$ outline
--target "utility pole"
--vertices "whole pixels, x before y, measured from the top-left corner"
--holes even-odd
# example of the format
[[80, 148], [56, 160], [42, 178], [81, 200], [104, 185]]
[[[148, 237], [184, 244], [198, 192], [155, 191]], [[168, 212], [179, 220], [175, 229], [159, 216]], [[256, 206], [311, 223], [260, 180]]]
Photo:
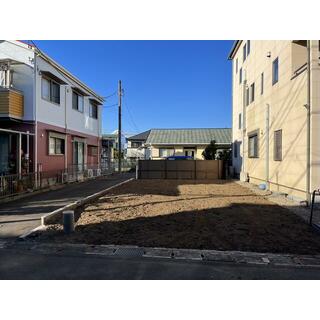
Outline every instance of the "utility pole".
[[121, 120], [122, 114], [121, 116], [122, 100], [122, 91], [121, 80], [119, 80], [118, 87], [118, 96], [119, 100], [118, 113], [118, 172], [121, 173], [121, 135]]

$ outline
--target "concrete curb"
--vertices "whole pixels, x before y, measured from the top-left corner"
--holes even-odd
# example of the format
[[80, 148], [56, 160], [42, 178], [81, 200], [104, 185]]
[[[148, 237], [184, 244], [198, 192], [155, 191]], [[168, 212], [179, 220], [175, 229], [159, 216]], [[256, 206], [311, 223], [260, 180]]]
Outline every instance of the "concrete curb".
[[302, 255], [284, 254], [262, 253], [235, 251], [202, 250], [194, 249], [157, 248], [118, 245], [96, 245], [80, 244], [58, 243], [42, 243], [23, 241], [25, 242], [13, 243], [1, 246], [11, 248], [18, 248], [37, 251], [37, 252], [47, 254], [62, 254], [76, 255], [80, 254], [119, 258], [150, 258], [174, 260], [193, 261], [201, 261], [205, 263], [229, 263], [251, 265], [257, 265], [285, 267], [303, 267], [320, 268], [320, 255]]
[[62, 215], [63, 211], [68, 210], [72, 210], [76, 209], [76, 208], [92, 202], [101, 197], [111, 190], [115, 188], [131, 181], [135, 178], [131, 178], [126, 180], [108, 188], [91, 195], [84, 198], [76, 201], [64, 206], [64, 207], [57, 209], [41, 217], [41, 225], [44, 226], [50, 224], [51, 221], [55, 218], [60, 215]]

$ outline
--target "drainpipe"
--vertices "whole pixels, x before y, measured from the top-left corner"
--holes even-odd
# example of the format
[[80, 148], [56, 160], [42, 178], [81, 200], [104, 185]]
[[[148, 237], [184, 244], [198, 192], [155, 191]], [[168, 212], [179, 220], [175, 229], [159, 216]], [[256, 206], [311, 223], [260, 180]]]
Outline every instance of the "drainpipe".
[[35, 50], [34, 53], [34, 77], [33, 82], [34, 80], [33, 89], [33, 108], [35, 125], [34, 132], [34, 164], [35, 182], [35, 186], [37, 189], [38, 185], [38, 156], [37, 151], [38, 153], [38, 146], [37, 148], [38, 142], [38, 135], [37, 128], [38, 130], [37, 119], [37, 54]]
[[242, 119], [242, 127], [243, 125], [242, 134], [242, 167], [241, 171], [242, 175], [242, 179], [243, 181], [247, 181], [247, 174], [245, 171], [245, 145], [246, 125], [246, 90], [247, 82], [245, 78], [245, 72], [243, 69], [243, 79], [244, 77], [243, 84], [243, 100]]
[[65, 145], [64, 150], [65, 156], [64, 154], [65, 166], [64, 164], [66, 172], [67, 171], [68, 155], [68, 143], [67, 126], [67, 92], [68, 90], [66, 85], [65, 87]]
[[306, 171], [307, 169], [306, 176], [306, 199], [308, 206], [311, 202], [310, 185], [310, 171], [311, 167], [310, 162], [310, 143], [311, 137], [310, 139], [311, 134], [310, 129], [311, 125], [311, 53], [310, 40], [307, 40], [307, 53], [308, 57], [307, 68], [307, 103], [306, 107], [307, 111], [307, 162]]
[[266, 188], [268, 191], [270, 187], [269, 182], [269, 137], [270, 127], [269, 129], [270, 121], [270, 105], [268, 104], [266, 104], [266, 129], [265, 127], [266, 133]]

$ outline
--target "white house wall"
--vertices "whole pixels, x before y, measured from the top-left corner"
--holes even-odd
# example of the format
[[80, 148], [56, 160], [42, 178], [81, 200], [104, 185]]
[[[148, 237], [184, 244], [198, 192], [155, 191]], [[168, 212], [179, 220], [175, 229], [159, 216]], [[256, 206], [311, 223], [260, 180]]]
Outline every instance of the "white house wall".
[[[82, 113], [76, 110], [72, 109], [72, 87], [78, 87], [73, 81], [62, 74], [42, 58], [38, 57], [37, 60], [37, 99], [38, 103], [37, 110], [37, 121], [53, 125], [64, 128], [67, 124], [67, 129], [84, 133], [89, 135], [98, 136], [100, 135], [99, 128], [99, 120], [101, 123], [101, 107], [98, 106], [98, 120], [89, 117], [89, 97], [84, 97], [84, 112]], [[60, 85], [60, 105], [42, 99], [41, 88], [41, 71], [48, 71], [68, 84], [65, 85]]]

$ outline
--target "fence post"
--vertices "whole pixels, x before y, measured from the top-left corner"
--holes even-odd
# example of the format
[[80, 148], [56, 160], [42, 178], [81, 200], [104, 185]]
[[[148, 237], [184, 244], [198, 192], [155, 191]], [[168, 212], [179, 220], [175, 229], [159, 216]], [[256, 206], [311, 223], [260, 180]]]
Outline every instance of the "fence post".
[[136, 180], [140, 179], [139, 178], [139, 159], [136, 164]]

